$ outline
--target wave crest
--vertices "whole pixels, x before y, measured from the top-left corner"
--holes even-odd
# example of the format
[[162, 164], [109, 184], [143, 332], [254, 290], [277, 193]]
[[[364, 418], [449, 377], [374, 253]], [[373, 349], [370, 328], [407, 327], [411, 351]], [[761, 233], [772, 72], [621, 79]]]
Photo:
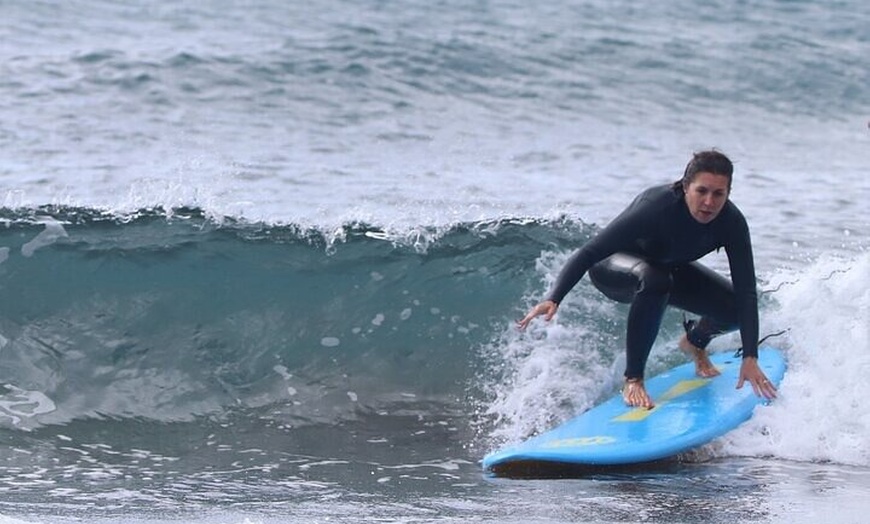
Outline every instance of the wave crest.
[[24, 390], [44, 395], [51, 408], [17, 414], [0, 408], [0, 423], [22, 429], [91, 417], [132, 418], [178, 421], [240, 409], [262, 410], [293, 422], [330, 422], [400, 401], [462, 397], [476, 365], [476, 350], [513, 318], [513, 308], [529, 286], [534, 263], [542, 250], [577, 244], [589, 235], [588, 226], [566, 220], [551, 222], [510, 219], [395, 232], [356, 223], [331, 232], [211, 217], [196, 208], [148, 209], [123, 215], [88, 209], [46, 207], [29, 210], [3, 210], [0, 244], [7, 255], [0, 267], [0, 327], [3, 345], [0, 357], [0, 381], [10, 389], [0, 401], [16, 402]]

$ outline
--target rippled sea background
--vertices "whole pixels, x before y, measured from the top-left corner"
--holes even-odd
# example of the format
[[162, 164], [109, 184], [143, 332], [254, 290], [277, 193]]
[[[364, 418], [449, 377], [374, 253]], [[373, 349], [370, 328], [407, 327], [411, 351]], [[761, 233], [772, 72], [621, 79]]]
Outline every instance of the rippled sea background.
[[[523, 523], [600, 522], [862, 522], [870, 509], [870, 252], [870, 180], [870, 9], [864, 1], [609, 2], [429, 1], [29, 1], [0, 1], [0, 523], [193, 523], [448, 522]], [[578, 479], [514, 481], [486, 477], [477, 462], [489, 451], [549, 428], [616, 392], [622, 370], [625, 312], [582, 281], [564, 303], [556, 322], [519, 334], [512, 322], [544, 294], [568, 256], [646, 187], [678, 179], [693, 151], [714, 146], [736, 162], [733, 198], [751, 224], [761, 298], [762, 334], [786, 331], [769, 342], [785, 350], [789, 367], [778, 398], [735, 432], [661, 467]], [[651, 373], [677, 363], [681, 315], [670, 311], [650, 361]], [[704, 262], [727, 272], [724, 254], [711, 254]], [[726, 335], [712, 347], [725, 352], [739, 341]]]

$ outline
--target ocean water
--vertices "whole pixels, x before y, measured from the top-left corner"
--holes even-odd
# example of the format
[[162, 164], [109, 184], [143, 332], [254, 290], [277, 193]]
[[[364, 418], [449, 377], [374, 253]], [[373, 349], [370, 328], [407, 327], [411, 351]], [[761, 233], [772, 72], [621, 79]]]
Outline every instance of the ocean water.
[[[870, 507], [870, 229], [868, 163], [870, 147], [870, 8], [860, 1], [623, 2], [381, 1], [26, 2], [0, 1], [0, 524], [39, 523], [605, 522], [862, 522]], [[518, 333], [512, 322], [547, 291], [566, 258], [645, 187], [677, 179], [693, 150], [718, 147], [736, 162], [733, 198], [750, 221], [759, 279], [762, 333], [785, 352], [789, 367], [778, 398], [735, 432], [660, 467], [580, 479], [515, 481], [486, 477], [478, 462], [487, 451], [542, 431], [616, 392], [622, 371], [625, 311], [583, 282], [568, 296], [556, 321]], [[649, 365], [651, 373], [677, 363], [681, 315], [669, 311]], [[711, 349], [725, 352], [739, 341], [731, 334], [715, 341]], [[724, 255], [712, 254], [704, 262], [726, 272]]]

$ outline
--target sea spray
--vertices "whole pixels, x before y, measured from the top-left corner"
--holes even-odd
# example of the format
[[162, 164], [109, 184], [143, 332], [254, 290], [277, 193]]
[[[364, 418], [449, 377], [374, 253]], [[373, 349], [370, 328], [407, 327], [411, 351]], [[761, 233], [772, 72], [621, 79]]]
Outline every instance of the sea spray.
[[866, 400], [870, 395], [870, 337], [870, 252], [851, 259], [825, 257], [802, 269], [776, 272], [768, 283], [777, 306], [766, 313], [766, 324], [773, 329], [788, 329], [787, 337], [781, 343], [787, 354], [788, 369], [779, 391], [779, 397], [770, 406], [758, 409], [755, 417], [725, 439], [724, 452], [732, 455], [772, 456], [802, 461], [832, 462], [862, 466], [870, 466], [870, 408]]

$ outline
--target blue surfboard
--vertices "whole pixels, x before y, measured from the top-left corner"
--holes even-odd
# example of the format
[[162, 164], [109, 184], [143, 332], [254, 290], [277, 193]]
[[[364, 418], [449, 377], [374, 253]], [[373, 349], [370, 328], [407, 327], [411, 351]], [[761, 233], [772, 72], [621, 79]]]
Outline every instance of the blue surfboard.
[[[710, 359], [722, 374], [712, 378], [700, 378], [695, 373], [694, 363], [686, 363], [645, 381], [645, 385], [655, 404], [653, 409], [627, 407], [620, 394], [547, 432], [490, 454], [483, 459], [483, 467], [489, 474], [508, 477], [550, 477], [573, 476], [665, 460], [702, 445], [734, 429], [751, 416], [757, 404], [765, 400], [756, 396], [748, 382], [738, 391], [736, 385], [742, 358], [732, 352], [712, 354]], [[759, 350], [759, 365], [771, 381], [778, 386], [785, 372], [785, 362], [780, 350], [762, 346]]]

